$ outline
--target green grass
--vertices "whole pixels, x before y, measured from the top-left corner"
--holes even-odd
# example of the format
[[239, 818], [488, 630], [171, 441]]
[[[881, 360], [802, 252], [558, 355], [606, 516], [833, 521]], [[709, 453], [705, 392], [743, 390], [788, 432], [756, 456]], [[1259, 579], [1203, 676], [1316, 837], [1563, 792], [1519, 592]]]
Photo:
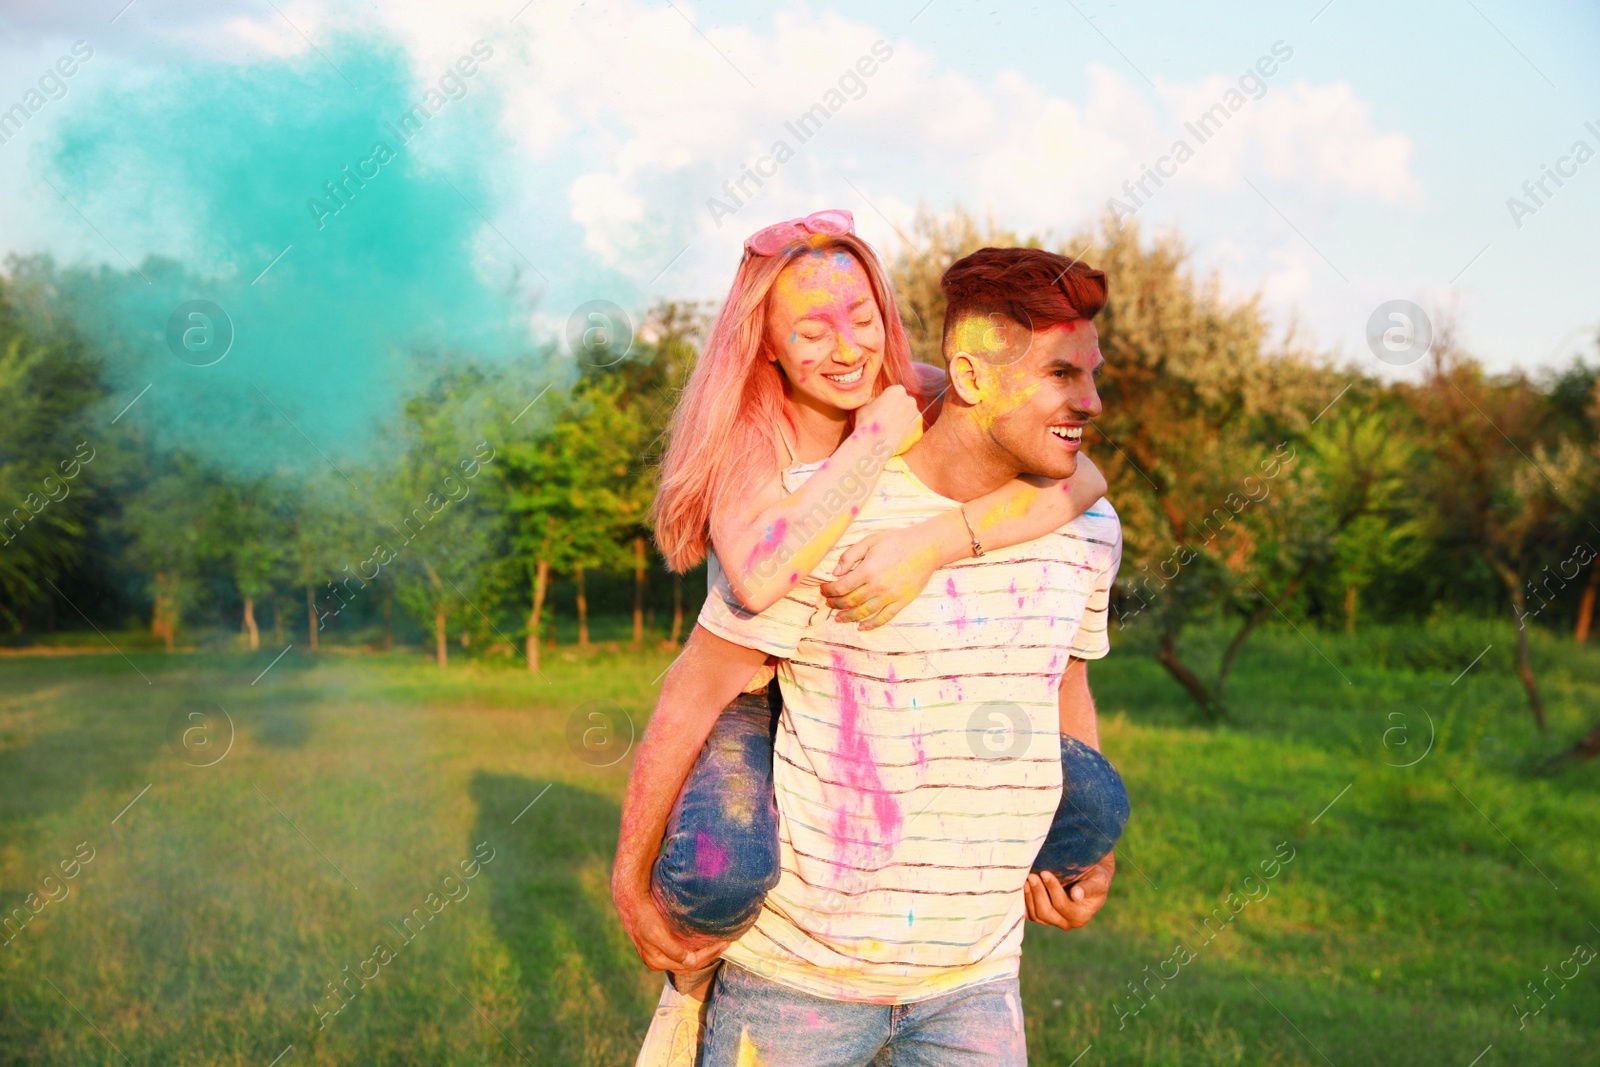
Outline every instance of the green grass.
[[[593, 768], [567, 745], [568, 716], [589, 706], [621, 708], [642, 729], [667, 653], [603, 654], [583, 663], [552, 656], [543, 679], [464, 663], [441, 675], [418, 655], [305, 657], [295, 650], [252, 686], [272, 654], [132, 655], [151, 685], [116, 655], [0, 659], [0, 902], [9, 912], [84, 841], [96, 856], [0, 953], [0, 1064], [268, 1064], [291, 1044], [279, 1067], [313, 1063], [630, 1064], [660, 985], [638, 962], [611, 913], [606, 882], [628, 762]], [[1081, 1064], [1468, 1064], [1492, 1043], [1479, 1065], [1600, 1063], [1600, 959], [1586, 967], [1522, 1030], [1511, 1005], [1586, 942], [1600, 949], [1600, 765], [1573, 765], [1546, 779], [1533, 769], [1600, 714], [1600, 653], [1542, 642], [1538, 650], [1552, 709], [1551, 736], [1536, 736], [1518, 683], [1492, 655], [1453, 686], [1456, 660], [1423, 671], [1374, 666], [1373, 637], [1268, 632], [1248, 648], [1230, 684], [1233, 718], [1216, 730], [1193, 727], [1181, 693], [1131, 641], [1093, 671], [1107, 752], [1123, 770], [1135, 804], [1110, 905], [1085, 931], [1029, 928], [1022, 976], [1033, 1063], [1066, 1065], [1092, 1044]], [[167, 741], [172, 716], [221, 707], [233, 721], [233, 747], [213, 766], [188, 766]], [[495, 856], [405, 947], [395, 929], [483, 841]], [[1295, 856], [1213, 941], [1199, 926], [1284, 841]], [[399, 951], [322, 1031], [314, 1006], [384, 940]], [[1195, 955], [1136, 1017], [1127, 985], [1154, 974], [1182, 939]], [[1393, 662], [1430, 666], [1410, 651]]]

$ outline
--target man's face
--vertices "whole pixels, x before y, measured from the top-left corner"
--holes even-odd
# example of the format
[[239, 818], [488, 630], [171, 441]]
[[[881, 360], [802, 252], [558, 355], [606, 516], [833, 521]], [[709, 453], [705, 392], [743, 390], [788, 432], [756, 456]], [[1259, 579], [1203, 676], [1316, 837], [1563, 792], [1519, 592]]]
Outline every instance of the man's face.
[[1069, 478], [1076, 470], [1084, 425], [1103, 410], [1094, 379], [1104, 361], [1098, 347], [1098, 333], [1092, 321], [1079, 320], [1033, 333], [1025, 354], [1008, 362], [975, 362], [979, 397], [973, 412], [998, 446], [1014, 457], [1021, 472], [1059, 479]]

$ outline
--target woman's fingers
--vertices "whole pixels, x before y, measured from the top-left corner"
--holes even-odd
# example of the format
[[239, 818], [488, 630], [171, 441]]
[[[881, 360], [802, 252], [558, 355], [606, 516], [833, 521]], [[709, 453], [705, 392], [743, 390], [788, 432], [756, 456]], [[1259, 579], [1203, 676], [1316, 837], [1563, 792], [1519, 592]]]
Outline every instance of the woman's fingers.
[[869, 580], [866, 573], [860, 571], [837, 577], [821, 587], [821, 591], [834, 607], [851, 607], [860, 602], [861, 596], [857, 595], [852, 601], [852, 594], [862, 593], [862, 588]]
[[888, 624], [896, 617], [905, 606], [905, 602], [890, 602], [880, 607], [876, 613], [862, 620], [858, 628], [863, 631], [875, 629]]
[[852, 622], [867, 618], [876, 613], [883, 598], [876, 596], [871, 596], [850, 607], [840, 611], [836, 616], [836, 620], [840, 622]]
[[862, 560], [866, 556], [870, 542], [870, 537], [848, 547], [842, 552], [835, 571], [836, 577], [841, 577], [853, 570]]

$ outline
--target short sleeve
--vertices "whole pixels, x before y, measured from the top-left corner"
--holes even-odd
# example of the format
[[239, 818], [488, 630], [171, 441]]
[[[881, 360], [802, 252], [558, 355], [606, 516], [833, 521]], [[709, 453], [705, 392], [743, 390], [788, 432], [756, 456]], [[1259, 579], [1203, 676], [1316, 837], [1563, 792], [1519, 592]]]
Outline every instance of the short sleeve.
[[751, 612], [738, 602], [714, 552], [708, 552], [708, 593], [697, 622], [712, 633], [730, 642], [762, 651], [783, 660], [793, 656], [808, 625], [823, 602], [818, 580], [808, 577], [770, 608], [758, 614]]
[[1086, 660], [1104, 658], [1110, 651], [1108, 631], [1110, 593], [1120, 567], [1123, 550], [1123, 540], [1120, 520], [1108, 502], [1104, 498], [1073, 524], [1079, 537], [1088, 543], [1095, 566], [1094, 583], [1083, 609], [1069, 652], [1072, 657]]

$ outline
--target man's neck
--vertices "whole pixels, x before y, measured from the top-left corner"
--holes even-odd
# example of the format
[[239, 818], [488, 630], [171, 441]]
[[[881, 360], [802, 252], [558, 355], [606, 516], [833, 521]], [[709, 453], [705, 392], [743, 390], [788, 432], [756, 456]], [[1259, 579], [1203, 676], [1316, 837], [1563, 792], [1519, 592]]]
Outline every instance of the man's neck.
[[970, 411], [947, 403], [936, 422], [903, 457], [913, 474], [928, 488], [942, 496], [963, 502], [976, 499], [1000, 487], [1021, 472], [1014, 458], [1002, 449], [977, 424]]

